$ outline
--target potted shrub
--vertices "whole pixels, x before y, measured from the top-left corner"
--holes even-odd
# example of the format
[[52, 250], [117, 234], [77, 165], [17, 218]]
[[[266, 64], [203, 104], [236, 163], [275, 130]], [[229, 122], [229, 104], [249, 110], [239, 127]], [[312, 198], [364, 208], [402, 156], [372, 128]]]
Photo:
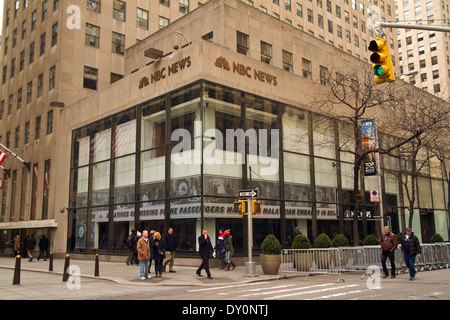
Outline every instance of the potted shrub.
[[[328, 252], [324, 250], [323, 251], [319, 250], [318, 250], [315, 255], [317, 267], [320, 269], [327, 269], [330, 264], [331, 259]], [[332, 243], [330, 238], [325, 233], [321, 233], [316, 239], [314, 243], [316, 248], [322, 249], [326, 249], [331, 247]]]
[[273, 234], [269, 234], [263, 241], [261, 246], [262, 250], [262, 254], [260, 254], [260, 261], [264, 274], [274, 275], [277, 274], [281, 263], [281, 251], [282, 247], [279, 241]]
[[430, 239], [430, 243], [435, 243], [444, 242], [444, 241], [441, 235], [439, 234], [434, 234]]
[[332, 247], [349, 247], [350, 245], [349, 241], [345, 235], [341, 234], [338, 234], [333, 238], [332, 243]]
[[292, 249], [302, 249], [304, 250], [294, 252], [294, 266], [297, 270], [298, 271], [308, 271], [309, 269], [308, 253], [305, 249], [309, 249], [312, 247], [310, 241], [305, 235], [301, 234], [300, 234], [295, 237], [292, 245]]
[[380, 242], [376, 236], [372, 234], [370, 234], [364, 239], [363, 244], [365, 246], [376, 245], [380, 245]]

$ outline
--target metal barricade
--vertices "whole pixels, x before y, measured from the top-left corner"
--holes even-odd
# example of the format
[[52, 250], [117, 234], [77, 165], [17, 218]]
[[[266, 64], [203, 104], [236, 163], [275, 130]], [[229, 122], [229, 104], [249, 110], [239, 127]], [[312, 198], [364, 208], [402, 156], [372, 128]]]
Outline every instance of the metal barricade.
[[[366, 255], [366, 268], [372, 265], [378, 266], [382, 269], [381, 258], [382, 252], [381, 247], [377, 245], [371, 246], [363, 246], [364, 251]], [[402, 273], [405, 266], [404, 262], [404, 258], [401, 249], [400, 244], [396, 249], [394, 253], [394, 259], [396, 274]], [[390, 259], [386, 259], [386, 266], [389, 270], [391, 267]]]
[[437, 268], [437, 263], [436, 258], [434, 245], [428, 244], [421, 244], [422, 250], [423, 261], [424, 267], [421, 269], [425, 269], [432, 270]]
[[300, 273], [308, 275], [317, 274], [339, 274], [338, 283], [340, 280], [344, 281], [341, 277], [341, 251], [337, 248], [330, 248], [328, 249], [283, 249], [282, 254], [280, 270], [282, 275], [286, 273]]
[[436, 243], [434, 244], [437, 258], [438, 267], [442, 269], [444, 268], [448, 268], [448, 255], [447, 246], [443, 243]]
[[363, 246], [366, 256], [366, 265], [367, 267], [371, 265], [381, 266], [381, 250], [380, 246], [372, 245], [374, 246]]
[[363, 247], [341, 247], [337, 248], [341, 251], [341, 271], [365, 271], [367, 267], [366, 259], [366, 255], [365, 251]]

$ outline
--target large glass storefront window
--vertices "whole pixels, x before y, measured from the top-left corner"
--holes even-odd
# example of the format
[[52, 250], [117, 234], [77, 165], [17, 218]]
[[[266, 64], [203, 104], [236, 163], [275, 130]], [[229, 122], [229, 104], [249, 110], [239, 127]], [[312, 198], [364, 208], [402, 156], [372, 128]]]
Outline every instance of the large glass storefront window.
[[[215, 244], [220, 228], [231, 229], [237, 254], [246, 252], [247, 218], [233, 213], [233, 203], [238, 197], [238, 189], [257, 189], [262, 212], [253, 219], [253, 246], [258, 249], [267, 234], [275, 234], [283, 244], [296, 226], [310, 236], [312, 215], [315, 211], [319, 231], [332, 235], [337, 232], [340, 211], [351, 212], [353, 204], [353, 164], [348, 152], [343, 152], [337, 157], [336, 140], [341, 144], [344, 135], [335, 136], [337, 131], [348, 131], [346, 126], [336, 127], [336, 123], [307, 111], [282, 104], [238, 90], [207, 82], [198, 82], [150, 100], [74, 131], [72, 141], [72, 159], [71, 170], [68, 250], [78, 252], [104, 252], [114, 254], [124, 254], [128, 251], [124, 243], [131, 230], [155, 230], [165, 235], [169, 226], [173, 227], [180, 246], [179, 253], [194, 254], [198, 249], [197, 239], [203, 228], [207, 228]], [[393, 175], [386, 177], [386, 190], [392, 194], [398, 193], [398, 182]], [[368, 178], [365, 189], [377, 187], [377, 178]], [[397, 204], [395, 194], [390, 204], [394, 213]], [[366, 204], [364, 210], [373, 211], [372, 204]], [[351, 229], [346, 223], [346, 232]]]

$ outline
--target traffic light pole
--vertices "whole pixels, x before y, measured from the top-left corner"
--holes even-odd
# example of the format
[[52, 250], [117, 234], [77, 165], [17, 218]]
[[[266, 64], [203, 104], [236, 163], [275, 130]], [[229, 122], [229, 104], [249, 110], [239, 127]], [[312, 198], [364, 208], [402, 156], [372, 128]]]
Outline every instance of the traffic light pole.
[[416, 29], [434, 31], [446, 32], [450, 32], [450, 27], [433, 26], [427, 25], [407, 24], [397, 23], [379, 22], [374, 23], [374, 27], [379, 29], [384, 27], [389, 28], [395, 28], [412, 29]]
[[249, 277], [253, 277], [257, 276], [256, 273], [255, 262], [252, 261], [252, 257], [253, 237], [253, 229], [252, 214], [253, 216], [252, 209], [252, 198], [247, 198], [248, 204], [248, 260], [246, 263], [246, 272], [244, 276]]

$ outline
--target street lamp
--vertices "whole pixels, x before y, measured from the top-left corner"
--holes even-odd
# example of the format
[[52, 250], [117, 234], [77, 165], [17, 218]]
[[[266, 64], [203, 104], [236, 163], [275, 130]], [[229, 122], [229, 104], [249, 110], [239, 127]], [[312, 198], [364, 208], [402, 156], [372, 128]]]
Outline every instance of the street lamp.
[[[379, 140], [378, 124], [379, 114], [379, 104], [377, 104], [376, 111], [375, 121], [376, 131], [376, 147], [378, 151], [377, 154], [377, 163], [379, 195], [379, 201], [380, 219], [381, 231], [381, 235], [383, 234], [384, 224], [384, 210], [383, 203], [382, 180], [382, 176], [380, 159]], [[415, 69], [399, 75], [396, 77], [408, 76], [412, 76], [418, 74], [418, 70]], [[384, 92], [390, 83], [387, 84], [381, 92], [381, 107], [383, 107], [383, 96]]]

